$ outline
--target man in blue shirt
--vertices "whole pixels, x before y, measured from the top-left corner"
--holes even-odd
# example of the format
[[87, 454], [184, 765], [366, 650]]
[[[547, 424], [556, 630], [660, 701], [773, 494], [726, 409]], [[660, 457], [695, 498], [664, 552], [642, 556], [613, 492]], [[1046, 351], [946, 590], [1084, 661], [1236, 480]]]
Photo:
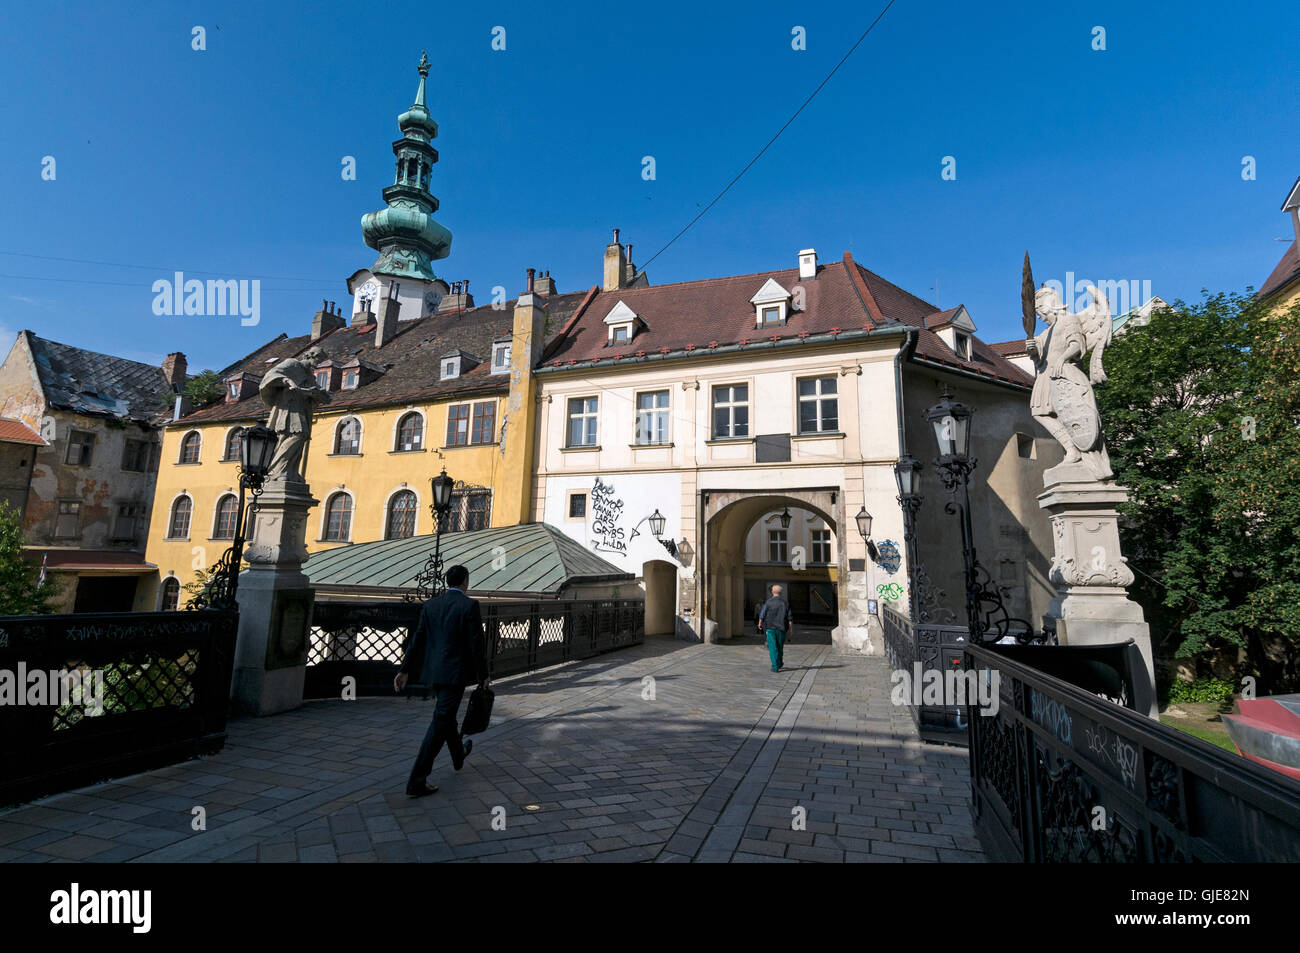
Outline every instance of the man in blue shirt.
[[777, 672], [783, 668], [783, 653], [784, 643], [791, 633], [793, 621], [789, 605], [782, 596], [782, 588], [779, 584], [771, 587], [771, 596], [763, 605], [759, 613], [758, 628], [760, 632], [765, 630], [772, 671]]

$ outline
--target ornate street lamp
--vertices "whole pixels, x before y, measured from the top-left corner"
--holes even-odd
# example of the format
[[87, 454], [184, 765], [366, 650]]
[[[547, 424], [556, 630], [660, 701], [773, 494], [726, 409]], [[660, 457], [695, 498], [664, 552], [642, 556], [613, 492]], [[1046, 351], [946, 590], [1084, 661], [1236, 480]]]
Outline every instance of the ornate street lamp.
[[921, 506], [923, 498], [919, 492], [919, 476], [923, 465], [909, 454], [904, 454], [894, 466], [897, 487], [899, 491], [898, 501], [903, 513], [905, 547], [908, 566], [908, 590], [909, 614], [914, 626], [919, 623], [918, 562], [916, 540], [916, 515]]
[[1022, 620], [1009, 617], [1000, 592], [986, 569], [979, 563], [973, 535], [969, 498], [969, 477], [977, 462], [969, 453], [970, 421], [975, 409], [952, 399], [946, 391], [937, 403], [925, 411], [924, 416], [933, 426], [939, 453], [935, 465], [944, 484], [953, 498], [945, 505], [945, 512], [958, 516], [962, 539], [969, 638], [972, 644], [994, 643], [1009, 634], [1013, 622], [1021, 624], [1025, 632], [1016, 636], [1018, 642], [1025, 644], [1042, 640], [1034, 634], [1032, 625]]
[[779, 522], [783, 529], [788, 529], [792, 521], [792, 517], [787, 506], [779, 517]]
[[432, 501], [430, 508], [435, 524], [435, 551], [428, 558], [424, 567], [417, 575], [415, 581], [415, 592], [406, 596], [405, 601], [424, 602], [441, 594], [446, 589], [440, 552], [441, 536], [445, 527], [446, 517], [450, 509], [455, 480], [447, 475], [444, 467], [441, 473], [431, 479], [431, 491]]
[[248, 505], [248, 511], [256, 512], [258, 498], [263, 491], [265, 478], [278, 441], [278, 434], [260, 423], [251, 428], [242, 428], [237, 432], [240, 447], [239, 498], [233, 541], [211, 572], [204, 589], [187, 604], [188, 609], [213, 608], [230, 610], [236, 608], [238, 579], [241, 568], [247, 523], [245, 500], [247, 491], [251, 491], [253, 499]]
[[661, 537], [664, 529], [665, 521], [665, 517], [656, 509], [648, 519], [652, 533], [657, 539]]
[[871, 538], [871, 530], [873, 519], [863, 505], [855, 518], [858, 530], [866, 545], [869, 556], [873, 562], [879, 561], [879, 552]]

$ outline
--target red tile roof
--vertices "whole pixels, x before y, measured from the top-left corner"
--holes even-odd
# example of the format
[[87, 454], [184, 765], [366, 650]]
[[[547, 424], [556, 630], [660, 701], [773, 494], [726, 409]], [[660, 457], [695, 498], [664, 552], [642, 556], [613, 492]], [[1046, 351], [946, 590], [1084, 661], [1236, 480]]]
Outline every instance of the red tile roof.
[[1258, 296], [1264, 297], [1300, 278], [1300, 252], [1298, 248], [1299, 242], [1293, 241], [1259, 291]]
[[8, 418], [0, 418], [0, 441], [7, 442], [31, 444], [39, 446], [44, 446], [48, 443], [37, 433], [21, 421]]
[[[915, 357], [1019, 386], [1030, 387], [1033, 379], [977, 338], [972, 338], [972, 359], [961, 359], [927, 325], [927, 319], [954, 313], [956, 309], [944, 312], [857, 264], [847, 251], [840, 262], [818, 265], [815, 280], [800, 280], [795, 269], [595, 293], [585, 307], [580, 307], [545, 354], [540, 367], [549, 368], [609, 361], [633, 360], [652, 354], [700, 355], [720, 346], [760, 346], [771, 341], [842, 332], [884, 329], [902, 324], [918, 330]], [[785, 327], [756, 328], [752, 297], [769, 278], [793, 294], [802, 289], [803, 309], [790, 312]], [[646, 324], [627, 345], [610, 346], [604, 318], [621, 300]]]
[[1026, 351], [1024, 339], [1014, 339], [1009, 341], [989, 343], [989, 347], [999, 354], [1008, 357], [1026, 355]]

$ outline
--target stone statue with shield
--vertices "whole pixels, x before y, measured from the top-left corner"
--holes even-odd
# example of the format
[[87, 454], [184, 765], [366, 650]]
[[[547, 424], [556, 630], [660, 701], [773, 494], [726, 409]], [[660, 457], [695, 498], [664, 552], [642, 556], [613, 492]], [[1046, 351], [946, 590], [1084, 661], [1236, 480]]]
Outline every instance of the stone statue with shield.
[[[1148, 626], [1141, 607], [1128, 598], [1127, 587], [1134, 578], [1120, 547], [1117, 507], [1130, 499], [1126, 488], [1117, 485], [1106, 448], [1094, 387], [1106, 382], [1102, 353], [1110, 342], [1113, 324], [1108, 301], [1096, 286], [1089, 285], [1090, 305], [1072, 314], [1056, 290], [1045, 286], [1035, 290], [1027, 252], [1021, 281], [1026, 354], [1034, 361], [1035, 377], [1031, 395], [1031, 413], [1065, 450], [1063, 462], [1044, 471], [1045, 492], [1038, 496], [1040, 507], [1048, 512], [1053, 532], [1054, 556], [1048, 576], [1058, 591], [1042, 622], [1062, 645], [1122, 645], [1131, 639], [1143, 663], [1133, 666], [1136, 679], [1145, 668], [1146, 688], [1134, 685], [1133, 705], [1141, 697], [1150, 708], [1143, 713], [1156, 718], [1153, 657]], [[1047, 323], [1046, 329], [1035, 335], [1038, 315]]]

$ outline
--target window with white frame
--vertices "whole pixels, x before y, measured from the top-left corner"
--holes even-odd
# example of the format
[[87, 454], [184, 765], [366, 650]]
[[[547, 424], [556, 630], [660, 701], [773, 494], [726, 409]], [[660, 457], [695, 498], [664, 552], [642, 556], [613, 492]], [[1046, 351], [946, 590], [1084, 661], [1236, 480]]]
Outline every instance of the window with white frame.
[[637, 421], [636, 444], [667, 444], [669, 437], [669, 390], [637, 393]]
[[574, 447], [595, 446], [597, 442], [597, 419], [598, 397], [588, 397], [570, 398], [568, 404], [568, 439], [567, 446]]
[[733, 384], [713, 386], [713, 438], [718, 439], [749, 437], [749, 401], [747, 384]]
[[768, 562], [783, 563], [788, 561], [788, 542], [787, 531], [783, 529], [768, 530]]
[[814, 378], [807, 378], [798, 380], [799, 434], [837, 432], [839, 427], [838, 414], [837, 379], [833, 376]]
[[343, 372], [342, 383], [342, 389], [356, 389], [359, 383], [359, 370], [355, 369], [348, 369]]
[[238, 498], [232, 494], [226, 494], [220, 498], [215, 509], [212, 539], [234, 539], [236, 532], [238, 517]]
[[444, 380], [456, 378], [460, 375], [461, 360], [459, 355], [444, 356], [441, 365], [441, 375], [440, 379]]
[[493, 347], [491, 373], [496, 374], [509, 373], [511, 361], [511, 341], [493, 343]]
[[612, 328], [610, 334], [610, 343], [616, 344], [627, 343], [630, 338], [631, 325], [619, 325]]
[[348, 541], [350, 533], [350, 525], [353, 507], [351, 498], [347, 493], [339, 492], [330, 497], [326, 505], [326, 522], [323, 540], [328, 541]]
[[361, 435], [361, 425], [358, 419], [349, 417], [341, 421], [337, 427], [334, 454], [339, 455], [356, 455], [360, 453]]
[[424, 423], [422, 414], [412, 411], [401, 418], [398, 425], [396, 450], [400, 452], [407, 451], [415, 451], [423, 449], [423, 435]]
[[176, 539], [188, 538], [193, 507], [192, 499], [188, 496], [181, 496], [174, 501], [169, 520], [167, 538]]
[[812, 564], [826, 565], [830, 563], [830, 529], [814, 529], [810, 531], [811, 549], [811, 560]]
[[759, 327], [779, 326], [781, 323], [781, 309], [777, 306], [773, 305], [760, 308], [760, 316]]

